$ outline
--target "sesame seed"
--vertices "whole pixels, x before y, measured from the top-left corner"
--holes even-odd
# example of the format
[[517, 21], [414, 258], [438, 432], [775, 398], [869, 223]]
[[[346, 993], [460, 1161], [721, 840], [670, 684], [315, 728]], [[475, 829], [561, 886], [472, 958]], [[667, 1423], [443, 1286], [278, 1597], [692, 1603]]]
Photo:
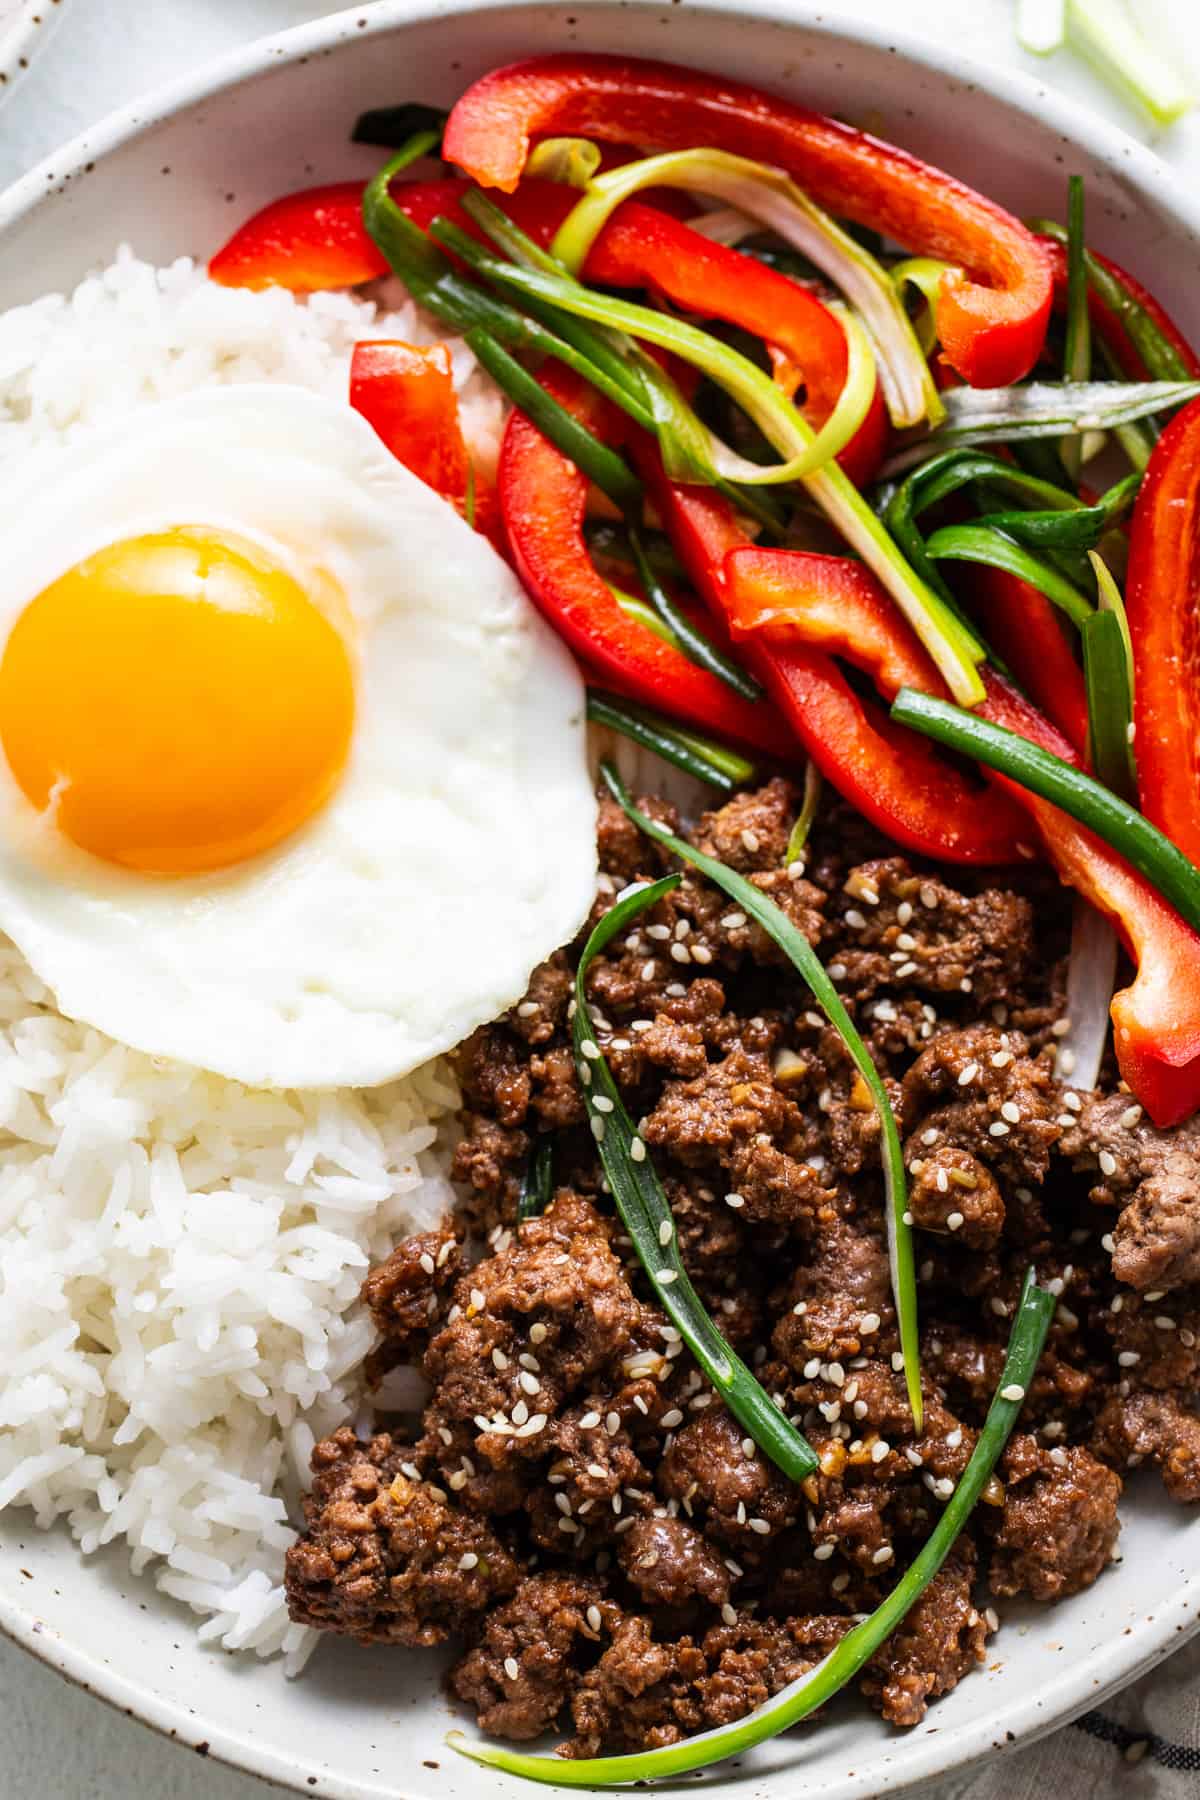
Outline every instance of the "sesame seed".
[[700, 942], [692, 946], [691, 952], [693, 961], [698, 964], [705, 965], [711, 964], [713, 957], [712, 950]]
[[1101, 1239], [1101, 1248], [1110, 1255], [1114, 1253], [1115, 1247], [1113, 1236], [1111, 1233], [1105, 1233]]
[[890, 1445], [885, 1441], [881, 1439], [875, 1442], [871, 1450], [871, 1461], [877, 1464], [885, 1460], [890, 1451]]
[[958, 1086], [964, 1086], [970, 1085], [980, 1073], [979, 1064], [971, 1060], [961, 1071], [958, 1077]]
[[745, 913], [739, 910], [733, 910], [722, 917], [719, 922], [722, 927], [728, 930], [734, 930], [744, 926], [747, 922]]
[[794, 1316], [803, 1316], [807, 1313], [808, 1305], [807, 1301], [801, 1300], [793, 1306], [792, 1311]]
[[509, 1366], [509, 1360], [505, 1353], [497, 1347], [492, 1350], [491, 1355], [491, 1360], [495, 1368], [501, 1372], [505, 1371]]
[[730, 1193], [725, 1195], [725, 1201], [726, 1205], [736, 1210], [743, 1208], [745, 1204], [744, 1198], [740, 1194], [734, 1193]]
[[590, 1410], [581, 1416], [579, 1424], [582, 1429], [590, 1429], [600, 1424], [600, 1414], [594, 1410]]
[[973, 984], [970, 978], [964, 976], [959, 984], [960, 991], [969, 993], [973, 990]]
[[590, 1127], [594, 1140], [598, 1143], [602, 1142], [605, 1134], [605, 1118], [597, 1113], [590, 1118]]
[[996, 1137], [1002, 1137], [1009, 1134], [1010, 1127], [1004, 1120], [997, 1120], [992, 1122], [989, 1128], [989, 1135]]
[[940, 1134], [938, 1128], [934, 1127], [930, 1127], [923, 1132], [921, 1136], [921, 1142], [924, 1146], [929, 1147], [936, 1143]]
[[1132, 1129], [1141, 1121], [1143, 1109], [1140, 1105], [1134, 1104], [1129, 1107], [1120, 1115], [1119, 1123], [1123, 1129]]
[[721, 1616], [724, 1623], [728, 1626], [732, 1626], [736, 1625], [738, 1616], [736, 1611], [730, 1603], [727, 1601], [722, 1603], [721, 1610]]
[[861, 911], [852, 908], [847, 910], [844, 916], [846, 925], [857, 932], [866, 929], [866, 920]]
[[673, 1223], [669, 1220], [663, 1220], [660, 1224], [658, 1230], [658, 1238], [660, 1245], [665, 1246], [670, 1243], [674, 1233]]
[[891, 1365], [894, 1371], [899, 1372], [903, 1371], [904, 1367], [904, 1358], [903, 1353], [899, 1351], [894, 1351], [891, 1356]]
[[746, 829], [741, 832], [741, 842], [746, 851], [750, 854], [756, 853], [760, 847], [760, 839], [754, 831]]
[[671, 935], [670, 928], [666, 925], [659, 922], [646, 926], [646, 935], [657, 941], [667, 941]]
[[1175, 1319], [1166, 1315], [1157, 1315], [1154, 1319], [1154, 1324], [1157, 1329], [1164, 1331], [1171, 1331], [1176, 1329], [1176, 1323]]
[[657, 965], [655, 961], [651, 959], [644, 962], [641, 969], [641, 978], [643, 982], [648, 983], [652, 981], [655, 977], [657, 972]]
[[819, 1376], [821, 1368], [820, 1357], [813, 1357], [803, 1366], [803, 1375], [806, 1380], [814, 1380]]
[[952, 1232], [958, 1231], [964, 1223], [964, 1216], [961, 1211], [953, 1211], [947, 1215], [946, 1222], [947, 1228]]
[[512, 1422], [518, 1427], [524, 1425], [529, 1417], [528, 1408], [524, 1400], [518, 1400], [512, 1411]]
[[994, 1069], [1002, 1069], [1014, 1060], [1011, 1052], [1007, 1050], [1002, 1050], [993, 1054], [990, 1059], [991, 1065]]
[[1074, 1092], [1066, 1092], [1063, 1097], [1064, 1104], [1066, 1108], [1075, 1113], [1081, 1112], [1082, 1108], [1082, 1102], [1080, 1096]]
[[1011, 1123], [1016, 1123], [1020, 1121], [1021, 1115], [1020, 1110], [1016, 1103], [1011, 1101], [1007, 1101], [1002, 1104], [1000, 1111], [1003, 1118]]
[[835, 1544], [831, 1542], [824, 1542], [815, 1546], [812, 1553], [815, 1561], [823, 1561], [832, 1558], [835, 1548]]
[[736, 1514], [736, 1519], [738, 1524], [745, 1524], [747, 1516], [746, 1509], [744, 1501], [739, 1501]]
[[1069, 1113], [1059, 1114], [1056, 1120], [1057, 1124], [1064, 1129], [1073, 1129], [1077, 1123], [1075, 1116]]
[[591, 1068], [588, 1063], [580, 1061], [577, 1065], [577, 1072], [581, 1083], [585, 1088], [589, 1088], [592, 1084], [593, 1077]]
[[983, 1616], [986, 1623], [990, 1631], [994, 1632], [998, 1630], [1000, 1622], [998, 1615], [994, 1608], [989, 1606], [985, 1610]]
[[681, 964], [691, 963], [691, 952], [685, 944], [677, 942], [672, 944], [670, 952], [672, 959]]
[[936, 1186], [938, 1191], [944, 1194], [949, 1191], [949, 1180], [947, 1171], [943, 1168], [939, 1168], [936, 1172]]
[[547, 1423], [548, 1415], [544, 1412], [539, 1412], [532, 1415], [526, 1424], [519, 1430], [518, 1435], [523, 1438], [534, 1436], [544, 1430]]
[[1015, 1383], [1010, 1383], [1000, 1390], [1000, 1397], [1006, 1401], [1015, 1402], [1020, 1402], [1024, 1400], [1026, 1392], [1024, 1387]]
[[614, 1103], [610, 1097], [598, 1095], [593, 1098], [592, 1104], [597, 1112], [603, 1114], [611, 1114], [614, 1110]]
[[768, 1535], [771, 1529], [769, 1524], [765, 1519], [754, 1517], [747, 1520], [750, 1530], [759, 1535]]
[[963, 1440], [963, 1432], [961, 1427], [955, 1427], [952, 1431], [948, 1433], [945, 1439], [946, 1445], [951, 1448], [959, 1448]]
[[668, 1268], [663, 1268], [657, 1271], [657, 1279], [661, 1285], [669, 1285], [675, 1282], [678, 1277], [676, 1271]]
[[665, 991], [669, 996], [679, 998], [685, 997], [687, 992], [686, 987], [676, 981], [667, 985]]
[[937, 1498], [944, 1500], [950, 1499], [954, 1491], [954, 1483], [948, 1478], [943, 1477], [933, 1481], [931, 1490]]
[[1127, 1368], [1135, 1366], [1141, 1361], [1140, 1354], [1136, 1352], [1127, 1350], [1119, 1353], [1117, 1359], [1118, 1365]]
[[854, 1416], [857, 1420], [861, 1420], [867, 1416], [869, 1408], [865, 1401], [859, 1399], [854, 1402], [853, 1407]]
[[547, 1335], [547, 1328], [542, 1322], [537, 1322], [530, 1328], [530, 1341], [536, 1344], [543, 1342]]
[[1076, 1052], [1067, 1046], [1060, 1050], [1057, 1060], [1057, 1068], [1059, 1073], [1064, 1076], [1070, 1076], [1074, 1071], [1076, 1064]]
[[904, 1455], [912, 1467], [919, 1468], [923, 1466], [923, 1458], [920, 1452], [911, 1447], [906, 1447], [904, 1451]]
[[511, 1655], [505, 1658], [504, 1665], [505, 1674], [512, 1681], [516, 1681], [519, 1677], [520, 1672], [518, 1661]]
[[842, 1387], [846, 1378], [841, 1362], [830, 1362], [826, 1371], [826, 1379], [836, 1387]]
[[883, 1545], [873, 1553], [871, 1560], [877, 1567], [891, 1561], [895, 1553], [891, 1545]]
[[534, 1374], [523, 1369], [518, 1378], [520, 1387], [527, 1395], [534, 1396], [539, 1392], [539, 1381]]
[[1099, 1155], [1098, 1160], [1101, 1172], [1107, 1176], [1111, 1176], [1116, 1173], [1117, 1165], [1116, 1160], [1108, 1150], [1102, 1150]]
[[1006, 1302], [997, 1296], [993, 1296], [989, 1303], [990, 1309], [996, 1316], [1003, 1317], [1008, 1317], [1008, 1307]]
[[[873, 1334], [879, 1329], [881, 1322], [880, 1315], [874, 1312], [870, 1312], [863, 1316], [860, 1322], [860, 1332], [865, 1335]], [[853, 1394], [848, 1396], [853, 1399]]]
[[905, 1210], [901, 1216], [902, 1222], [905, 1226], [910, 1227], [914, 1224], [914, 1214], [909, 1210]]
[[[610, 1411], [605, 1418], [605, 1427], [606, 1433], [610, 1436], [615, 1436], [620, 1428], [620, 1416], [614, 1411]], [[596, 1415], [596, 1422], [598, 1422], [598, 1415]]]

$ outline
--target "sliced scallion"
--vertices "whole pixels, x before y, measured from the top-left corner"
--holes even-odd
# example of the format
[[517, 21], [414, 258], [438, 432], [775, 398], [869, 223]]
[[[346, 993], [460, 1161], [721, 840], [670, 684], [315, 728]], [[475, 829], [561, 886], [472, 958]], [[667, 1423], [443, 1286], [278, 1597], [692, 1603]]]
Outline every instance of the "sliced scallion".
[[807, 763], [801, 809], [793, 825], [785, 854], [785, 867], [791, 868], [793, 864], [802, 862], [805, 850], [820, 798], [821, 786], [821, 776], [816, 764], [810, 759]]
[[529, 153], [525, 174], [585, 190], [598, 171], [602, 160], [599, 147], [589, 139], [576, 137], [543, 138]]
[[663, 186], [711, 195], [766, 227], [816, 265], [848, 300], [862, 318], [879, 353], [879, 377], [893, 422], [902, 429], [924, 419], [935, 424], [942, 416], [941, 399], [901, 297], [883, 266], [867, 248], [818, 206], [780, 170], [715, 149], [699, 148], [650, 157], [600, 174], [560, 228], [552, 247], [559, 259], [577, 273], [608, 217], [623, 200], [648, 187]]
[[693, 1288], [679, 1250], [673, 1216], [645, 1146], [630, 1118], [596, 1038], [586, 998], [586, 977], [594, 957], [635, 918], [679, 885], [681, 877], [676, 874], [626, 893], [597, 923], [577, 964], [572, 1031], [577, 1070], [593, 1136], [615, 1203], [657, 1299], [722, 1400], [762, 1451], [786, 1476], [799, 1483], [817, 1470], [818, 1462], [812, 1447], [790, 1423], [725, 1340]]
[[592, 722], [610, 729], [658, 755], [684, 772], [728, 794], [753, 781], [757, 773], [756, 765], [737, 752], [681, 725], [676, 721], [615, 695], [594, 689], [587, 689], [587, 716]]
[[919, 1432], [923, 1416], [919, 1362], [916, 1288], [911, 1230], [907, 1220], [906, 1177], [898, 1128], [887, 1091], [866, 1047], [829, 976], [804, 935], [772, 900], [743, 876], [679, 838], [635, 807], [614, 769], [604, 763], [600, 774], [617, 802], [638, 828], [697, 869], [755, 919], [788, 957], [841, 1038], [854, 1067], [865, 1084], [880, 1122], [881, 1148], [886, 1194], [885, 1210], [892, 1288], [909, 1402]]
[[1095, 612], [1088, 599], [1052, 566], [1001, 532], [982, 524], [965, 524], [944, 527], [932, 534], [925, 544], [926, 553], [933, 561], [948, 560], [972, 562], [1003, 570], [1020, 578], [1035, 587], [1057, 606], [1080, 628]]
[[830, 1700], [853, 1679], [907, 1615], [942, 1566], [991, 1477], [1016, 1424], [1034, 1377], [1057, 1302], [1051, 1293], [1037, 1284], [1034, 1269], [1028, 1270], [1013, 1321], [1000, 1380], [970, 1459], [932, 1532], [903, 1576], [877, 1609], [850, 1629], [823, 1662], [743, 1719], [654, 1751], [576, 1760], [534, 1755], [470, 1741], [456, 1730], [446, 1740], [456, 1750], [479, 1763], [546, 1784], [584, 1788], [612, 1787], [687, 1774], [744, 1752], [801, 1722]]
[[1132, 708], [1125, 646], [1118, 617], [1110, 610], [1098, 610], [1085, 622], [1082, 632], [1083, 662], [1088, 712], [1090, 759], [1098, 781], [1127, 800], [1135, 798], [1136, 780], [1129, 734]]
[[631, 524], [629, 534], [638, 575], [647, 598], [658, 615], [669, 628], [686, 656], [693, 662], [721, 680], [742, 697], [753, 701], [763, 697], [762, 686], [732, 659], [717, 648], [708, 637], [696, 628], [677, 604], [657, 574], [644, 549], [639, 529]]
[[518, 1224], [543, 1213], [549, 1204], [553, 1191], [553, 1139], [548, 1133], [538, 1137], [528, 1159], [517, 1204], [516, 1217]]
[[[1084, 185], [1081, 177], [1072, 174], [1068, 183], [1067, 288], [1067, 310], [1063, 370], [1065, 383], [1084, 383], [1091, 376], [1091, 345], [1084, 229]], [[1061, 441], [1060, 452], [1067, 474], [1078, 482], [1082, 461], [1082, 436], [1074, 434]]]
[[1027, 383], [1000, 389], [953, 388], [945, 394], [946, 418], [937, 431], [911, 433], [884, 467], [884, 475], [896, 474], [945, 449], [997, 442], [1005, 443], [1116, 429], [1122, 425], [1178, 408], [1200, 393], [1200, 381], [1188, 380], [1137, 382]]
[[925, 304], [913, 322], [913, 327], [923, 354], [928, 358], [937, 342], [936, 308], [939, 295], [946, 277], [956, 277], [960, 272], [948, 265], [930, 257], [916, 257], [906, 259], [894, 265], [890, 271], [890, 278], [898, 293], [903, 297], [907, 288], [913, 286]]
[[1093, 505], [1081, 505], [1075, 510], [1034, 510], [984, 514], [974, 523], [1002, 531], [1034, 549], [1076, 552], [1093, 550], [1105, 534], [1134, 501], [1143, 477], [1136, 471], [1114, 485]]
[[1139, 28], [1123, 0], [1066, 0], [1067, 41], [1084, 56], [1107, 82], [1144, 109], [1157, 126], [1169, 125], [1191, 109], [1195, 98], [1180, 77], [1174, 62], [1159, 52]]
[[1007, 728], [992, 723], [949, 703], [907, 688], [901, 690], [890, 711], [894, 721], [918, 731], [948, 749], [979, 761], [1053, 804], [1111, 846], [1154, 885], [1192, 928], [1200, 933], [1200, 870], [1144, 817], [1093, 777]]
[[642, 483], [619, 454], [602, 443], [554, 398], [485, 329], [472, 329], [466, 333], [466, 343], [486, 371], [515, 404], [557, 448], [624, 513], [635, 512], [641, 500]]

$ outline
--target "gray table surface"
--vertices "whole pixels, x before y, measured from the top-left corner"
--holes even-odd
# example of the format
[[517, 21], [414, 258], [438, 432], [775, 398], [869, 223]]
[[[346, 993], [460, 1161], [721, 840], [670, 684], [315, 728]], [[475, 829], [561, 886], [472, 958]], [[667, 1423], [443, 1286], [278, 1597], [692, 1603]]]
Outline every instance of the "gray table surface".
[[[0, 113], [0, 187], [5, 186], [84, 127], [153, 86], [252, 38], [310, 20], [331, 10], [310, 0], [60, 0], [61, 12]], [[0, 1800], [161, 1800], [259, 1800], [286, 1791], [185, 1756], [157, 1737], [76, 1690], [0, 1639]], [[950, 20], [959, 46], [990, 63], [1026, 67], [1148, 140], [1147, 129], [1080, 66], [1059, 55], [1045, 64], [1022, 54], [1011, 38], [1012, 0], [970, 0], [948, 8], [945, 0], [906, 0], [901, 12], [907, 29], [943, 39]], [[1196, 0], [1134, 0], [1147, 23], [1159, 19], [1198, 65], [1192, 73], [1200, 89], [1200, 42], [1195, 31]], [[1200, 177], [1200, 115], [1162, 136], [1155, 147], [1186, 179]], [[825, 0], [824, 14], [896, 20], [896, 0]]]

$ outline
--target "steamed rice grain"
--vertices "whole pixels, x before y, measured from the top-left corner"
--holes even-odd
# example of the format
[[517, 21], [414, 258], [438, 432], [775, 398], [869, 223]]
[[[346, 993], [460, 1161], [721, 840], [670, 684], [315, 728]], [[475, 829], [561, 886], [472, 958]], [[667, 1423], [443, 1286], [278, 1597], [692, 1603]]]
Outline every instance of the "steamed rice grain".
[[[363, 1409], [359, 1370], [374, 1333], [357, 1295], [365, 1270], [407, 1232], [435, 1224], [452, 1205], [445, 1140], [459, 1100], [451, 1074], [437, 1063], [378, 1091], [259, 1092], [179, 1064], [140, 1055], [64, 1016], [13, 946], [0, 936], [0, 1507], [27, 1507], [43, 1528], [64, 1519], [85, 1553], [119, 1541], [162, 1591], [204, 1616], [203, 1640], [302, 1664], [316, 1635], [289, 1622], [280, 1579], [314, 1440]], [[393, 288], [370, 299], [331, 293], [302, 302], [277, 289], [259, 294], [219, 289], [187, 260], [159, 272], [126, 252], [67, 296], [52, 296], [0, 316], [0, 474], [171, 395], [216, 383], [283, 380], [345, 397], [352, 345], [370, 335], [433, 342], [442, 334]], [[482, 468], [496, 457], [503, 404], [461, 344], [451, 348], [465, 427]]]

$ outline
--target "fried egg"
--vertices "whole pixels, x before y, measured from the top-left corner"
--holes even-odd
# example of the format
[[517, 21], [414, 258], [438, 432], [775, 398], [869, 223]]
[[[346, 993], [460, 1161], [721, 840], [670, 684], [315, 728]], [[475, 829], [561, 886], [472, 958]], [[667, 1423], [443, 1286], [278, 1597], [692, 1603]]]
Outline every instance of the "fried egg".
[[532, 967], [576, 932], [595, 894], [595, 807], [586, 763], [583, 685], [572, 661], [492, 547], [391, 456], [355, 411], [299, 387], [252, 384], [192, 392], [71, 445], [8, 487], [0, 619], [0, 921], [68, 1014], [135, 1048], [262, 1087], [375, 1085], [409, 1071], [519, 999]]

